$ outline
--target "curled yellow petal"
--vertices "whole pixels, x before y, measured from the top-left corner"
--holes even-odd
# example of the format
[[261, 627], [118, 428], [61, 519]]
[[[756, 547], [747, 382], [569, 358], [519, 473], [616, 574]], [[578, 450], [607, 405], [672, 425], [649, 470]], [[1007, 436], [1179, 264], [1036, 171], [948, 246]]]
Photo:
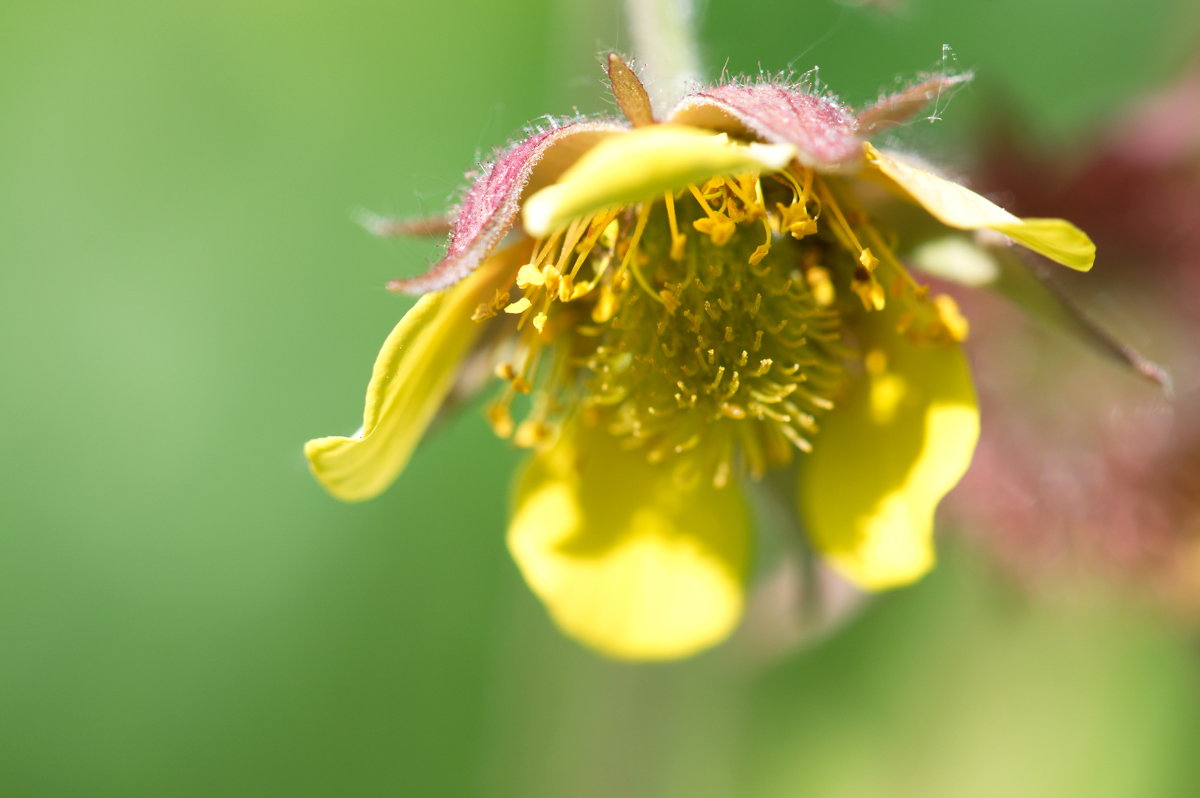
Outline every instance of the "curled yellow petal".
[[735, 487], [718, 489], [706, 482], [682, 486], [673, 466], [648, 464], [642, 451], [623, 451], [611, 434], [573, 423], [553, 447], [534, 456], [518, 479], [508, 545], [527, 582], [565, 633], [610, 656], [629, 659], [666, 659], [687, 656], [724, 639], [740, 620], [749, 544], [748, 509]]
[[454, 382], [461, 361], [478, 335], [480, 325], [471, 320], [472, 311], [481, 303], [491, 298], [501, 280], [511, 279], [515, 266], [513, 251], [509, 249], [484, 262], [469, 278], [449, 289], [421, 297], [387, 337], [377, 357], [367, 390], [362, 428], [353, 436], [331, 436], [308, 441], [304, 449], [314, 475], [333, 496], [346, 501], [368, 500], [382, 491], [402, 472], [412, 452]]
[[1028, 248], [1072, 269], [1087, 271], [1093, 266], [1096, 247], [1086, 234], [1070, 223], [1060, 219], [1020, 218], [998, 206], [982, 196], [958, 184], [902, 161], [894, 155], [882, 153], [869, 144], [864, 144], [867, 162], [907, 193], [937, 219], [948, 226], [965, 230], [990, 229], [1002, 233]]
[[916, 343], [895, 332], [900, 311], [890, 302], [887, 310], [866, 315], [858, 331], [864, 350], [864, 369], [835, 409], [825, 418], [811, 454], [801, 461], [798, 501], [813, 543], [834, 569], [862, 588], [876, 590], [910, 583], [934, 566], [933, 517], [938, 502], [966, 473], [978, 435], [978, 411], [969, 369], [961, 347], [952, 343]]
[[702, 183], [712, 177], [747, 172], [778, 171], [795, 156], [795, 148], [786, 144], [743, 143], [732, 140], [726, 135], [680, 125], [650, 125], [607, 138], [589, 150], [553, 184], [535, 193], [525, 201], [522, 224], [531, 236], [542, 236], [562, 227], [572, 220], [609, 208], [647, 200], [691, 184]]

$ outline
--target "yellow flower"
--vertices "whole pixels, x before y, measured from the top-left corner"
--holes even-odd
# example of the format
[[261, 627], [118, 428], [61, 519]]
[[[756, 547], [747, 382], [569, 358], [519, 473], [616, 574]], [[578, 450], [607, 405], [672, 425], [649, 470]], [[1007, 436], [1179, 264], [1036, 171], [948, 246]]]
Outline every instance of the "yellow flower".
[[[390, 334], [375, 364], [359, 434], [315, 439], [305, 446], [314, 474], [331, 493], [350, 502], [375, 496], [398, 476], [472, 351], [494, 354], [501, 391], [486, 413], [496, 433], [533, 450], [516, 483], [508, 534], [509, 548], [531, 587], [564, 632], [609, 655], [627, 658], [679, 658], [720, 641], [737, 625], [742, 612], [753, 530], [741, 484], [795, 465], [797, 510], [812, 546], [843, 577], [870, 591], [909, 583], [933, 566], [933, 511], [970, 463], [979, 420], [970, 373], [960, 345], [968, 326], [949, 296], [930, 296], [897, 259], [905, 231], [888, 225], [881, 211], [896, 196], [916, 203], [947, 228], [994, 231], [1071, 268], [1090, 269], [1095, 251], [1085, 234], [1062, 220], [1018, 219], [980, 196], [864, 142], [860, 136], [919, 108], [924, 85], [886, 99], [857, 118], [831, 99], [772, 83], [716, 86], [689, 95], [661, 122], [654, 119], [643, 89], [625, 63], [614, 57], [609, 66], [614, 93], [629, 122], [582, 121], [538, 132], [510, 148], [482, 173], [458, 210], [446, 258], [425, 275], [393, 287], [426, 293]], [[524, 418], [513, 419], [514, 400], [526, 394]], [[501, 241], [519, 223], [516, 240]]]

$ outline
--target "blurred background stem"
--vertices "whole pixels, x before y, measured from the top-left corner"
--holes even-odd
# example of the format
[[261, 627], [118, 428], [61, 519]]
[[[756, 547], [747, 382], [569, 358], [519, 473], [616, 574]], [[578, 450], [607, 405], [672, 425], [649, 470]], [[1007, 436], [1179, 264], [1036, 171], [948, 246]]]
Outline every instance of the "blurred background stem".
[[628, 22], [634, 45], [634, 53], [656, 112], [660, 115], [685, 93], [690, 85], [699, 81], [701, 76], [694, 23], [694, 10], [692, 0], [626, 0]]

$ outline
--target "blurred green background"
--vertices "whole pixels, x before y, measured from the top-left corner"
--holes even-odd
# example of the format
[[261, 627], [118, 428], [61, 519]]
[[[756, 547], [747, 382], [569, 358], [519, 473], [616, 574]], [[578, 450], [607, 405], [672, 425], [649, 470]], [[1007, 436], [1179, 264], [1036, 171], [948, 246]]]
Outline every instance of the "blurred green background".
[[[560, 637], [521, 582], [502, 545], [507, 485], [516, 456], [468, 412], [430, 439], [399, 484], [379, 500], [351, 507], [328, 498], [309, 477], [299, 447], [306, 438], [353, 429], [372, 358], [407, 303], [381, 289], [387, 278], [421, 271], [437, 244], [374, 240], [351, 222], [356, 208], [410, 215], [440, 210], [475, 160], [541, 114], [606, 110], [595, 53], [628, 45], [617, 3], [539, 0], [491, 2], [5, 0], [0, 11], [0, 405], [5, 423], [0, 531], [0, 796], [802, 796], [1196, 796], [1200, 707], [1194, 640], [1124, 595], [1098, 589], [1066, 601], [1022, 597], [947, 531], [942, 567], [921, 585], [884, 597], [823, 644], [767, 656], [748, 634], [689, 663], [653, 666], [610, 664]], [[713, 73], [821, 67], [821, 78], [850, 102], [864, 103], [897, 77], [939, 64], [943, 42], [980, 78], [944, 112], [945, 122], [905, 130], [954, 163], [994, 91], [1035, 119], [1039, 136], [1067, 141], [1183, 65], [1199, 23], [1193, 0], [914, 0], [897, 15], [814, 0], [710, 1], [703, 16], [703, 44]]]

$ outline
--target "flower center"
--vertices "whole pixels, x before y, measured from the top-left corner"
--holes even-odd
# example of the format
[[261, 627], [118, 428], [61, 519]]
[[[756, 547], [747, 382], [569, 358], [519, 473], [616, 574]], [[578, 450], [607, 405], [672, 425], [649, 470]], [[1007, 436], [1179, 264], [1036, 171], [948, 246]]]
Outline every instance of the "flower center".
[[756, 477], [791, 460], [796, 450], [809, 451], [821, 414], [832, 408], [847, 356], [835, 294], [835, 278], [867, 303], [882, 292], [872, 273], [877, 263], [869, 251], [833, 235], [816, 234], [823, 206], [812, 190], [812, 173], [718, 178], [634, 207], [619, 208], [574, 221], [564, 230], [534, 244], [534, 257], [517, 274], [518, 299], [503, 291], [476, 312], [477, 320], [505, 313], [517, 317], [514, 358], [496, 371], [509, 385], [488, 413], [498, 435], [514, 434], [510, 408], [516, 394], [532, 394], [527, 419], [514, 429], [518, 445], [536, 445], [554, 435], [554, 425], [572, 413], [581, 413], [657, 461], [688, 452], [706, 477], [723, 486], [740, 467]]
[[[583, 406], [607, 423], [610, 431], [644, 447], [651, 462], [695, 449], [702, 467], [718, 485], [726, 483], [738, 461], [754, 476], [789, 462], [795, 449], [810, 450], [817, 416], [832, 407], [831, 398], [841, 372], [840, 316], [817, 302], [809, 278], [826, 287], [829, 278], [817, 270], [824, 254], [817, 240], [797, 241], [785, 237], [765, 246], [761, 217], [707, 226], [704, 213], [690, 219], [685, 211], [680, 218], [710, 231], [690, 239], [678, 258], [671, 258], [671, 244], [679, 238], [645, 236], [641, 247], [649, 289], [636, 277], [614, 288], [616, 312], [596, 336], [596, 345], [585, 363]], [[666, 210], [659, 205], [650, 216], [652, 226]]]

